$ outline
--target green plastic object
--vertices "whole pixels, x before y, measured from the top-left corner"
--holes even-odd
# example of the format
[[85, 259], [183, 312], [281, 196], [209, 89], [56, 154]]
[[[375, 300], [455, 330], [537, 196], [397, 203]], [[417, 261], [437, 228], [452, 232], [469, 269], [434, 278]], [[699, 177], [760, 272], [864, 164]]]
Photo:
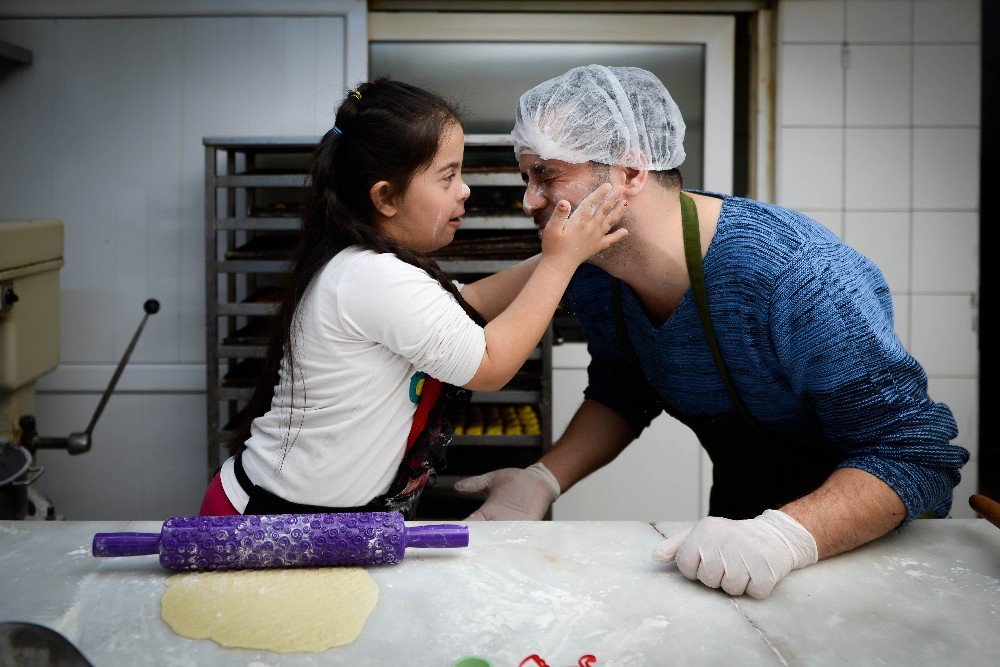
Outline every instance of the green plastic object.
[[493, 663], [487, 659], [479, 656], [469, 655], [460, 658], [453, 663], [452, 667], [493, 667]]

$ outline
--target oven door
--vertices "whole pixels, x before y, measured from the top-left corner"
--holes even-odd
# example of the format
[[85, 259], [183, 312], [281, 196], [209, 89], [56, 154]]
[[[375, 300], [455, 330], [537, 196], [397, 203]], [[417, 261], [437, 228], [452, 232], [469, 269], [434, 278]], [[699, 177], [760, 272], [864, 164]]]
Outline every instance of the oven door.
[[373, 12], [369, 14], [369, 72], [371, 79], [383, 75], [424, 87], [460, 104], [467, 134], [509, 134], [519, 94], [576, 66], [594, 64], [641, 67], [655, 73], [665, 84], [684, 115], [687, 128], [685, 140], [686, 159], [681, 168], [685, 187], [731, 193], [733, 180], [734, 118], [734, 17], [725, 16], [661, 14], [521, 13], [439, 13]]
[[[369, 77], [387, 76], [427, 88], [460, 105], [467, 134], [508, 135], [521, 92], [577, 66], [592, 64], [641, 67], [654, 73], [663, 81], [680, 108], [687, 127], [685, 141], [686, 160], [681, 167], [685, 187], [725, 193], [733, 192], [734, 148], [735, 17], [722, 15], [557, 13], [370, 12], [369, 21]], [[575, 493], [565, 495], [553, 509], [554, 519], [642, 519], [647, 507], [683, 507], [681, 515], [694, 519], [707, 513], [712, 464], [689, 429], [667, 416], [661, 416], [628, 451], [628, 455], [590, 476]], [[583, 343], [566, 343], [553, 351], [557, 358], [578, 360], [580, 365], [558, 363], [552, 373], [552, 435], [558, 437], [582, 400], [582, 392], [573, 391], [586, 375], [587, 353]], [[648, 479], [655, 470], [656, 482], [633, 483]]]

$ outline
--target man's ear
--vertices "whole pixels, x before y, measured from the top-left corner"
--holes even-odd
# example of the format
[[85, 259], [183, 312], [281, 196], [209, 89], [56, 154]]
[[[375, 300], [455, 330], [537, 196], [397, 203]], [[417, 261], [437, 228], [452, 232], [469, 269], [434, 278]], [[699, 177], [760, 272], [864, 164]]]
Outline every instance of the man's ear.
[[383, 217], [390, 218], [396, 215], [398, 211], [394, 204], [391, 186], [388, 181], [383, 180], [376, 183], [371, 187], [369, 192], [370, 198], [374, 206]]
[[643, 189], [649, 177], [649, 172], [646, 170], [642, 170], [625, 167], [623, 167], [624, 176], [623, 191], [624, 195], [632, 197], [637, 196]]

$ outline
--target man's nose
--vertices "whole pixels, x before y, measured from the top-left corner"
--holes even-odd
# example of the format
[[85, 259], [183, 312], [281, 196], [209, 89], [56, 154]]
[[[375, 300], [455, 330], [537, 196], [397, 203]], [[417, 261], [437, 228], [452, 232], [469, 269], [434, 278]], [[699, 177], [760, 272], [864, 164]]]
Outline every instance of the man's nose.
[[538, 191], [529, 184], [526, 188], [523, 198], [523, 210], [528, 215], [534, 215], [545, 208], [547, 201]]

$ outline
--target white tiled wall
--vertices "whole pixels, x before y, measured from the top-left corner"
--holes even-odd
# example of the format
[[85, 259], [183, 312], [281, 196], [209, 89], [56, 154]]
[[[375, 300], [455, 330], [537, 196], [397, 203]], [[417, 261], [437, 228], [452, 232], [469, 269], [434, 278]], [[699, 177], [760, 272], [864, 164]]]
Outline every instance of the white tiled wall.
[[779, 27], [778, 125], [776, 133], [777, 202], [810, 214], [880, 266], [894, 295], [896, 327], [903, 343], [927, 370], [931, 397], [952, 407], [961, 430], [957, 441], [974, 455], [955, 494], [953, 516], [974, 516], [966, 501], [975, 488], [978, 442], [978, 340], [976, 332], [979, 273], [980, 0], [781, 0], [778, 5]]

